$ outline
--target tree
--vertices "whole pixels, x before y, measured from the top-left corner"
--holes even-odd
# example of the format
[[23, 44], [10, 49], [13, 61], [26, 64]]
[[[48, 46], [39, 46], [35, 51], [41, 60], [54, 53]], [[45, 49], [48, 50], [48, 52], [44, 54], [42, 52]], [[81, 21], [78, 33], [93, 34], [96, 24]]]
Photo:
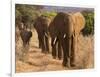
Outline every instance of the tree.
[[32, 23], [32, 20], [33, 22], [36, 18], [36, 17], [40, 15], [41, 11], [42, 8], [43, 10], [43, 6], [30, 5], [24, 4], [16, 4], [15, 7], [15, 16], [16, 24], [18, 22], [22, 22], [26, 24], [28, 23]]

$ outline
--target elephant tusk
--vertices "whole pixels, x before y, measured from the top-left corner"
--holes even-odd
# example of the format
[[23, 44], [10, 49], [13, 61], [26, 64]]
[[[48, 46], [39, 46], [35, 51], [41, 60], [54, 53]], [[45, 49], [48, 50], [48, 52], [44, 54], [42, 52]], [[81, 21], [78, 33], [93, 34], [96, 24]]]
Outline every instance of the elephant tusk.
[[48, 37], [47, 33], [45, 31], [45, 36]]
[[24, 24], [22, 23], [21, 22], [22, 30], [24, 28]]
[[53, 43], [55, 46], [55, 43], [57, 39], [57, 38], [56, 36]]
[[64, 34], [63, 38], [67, 37], [66, 36], [66, 34]]

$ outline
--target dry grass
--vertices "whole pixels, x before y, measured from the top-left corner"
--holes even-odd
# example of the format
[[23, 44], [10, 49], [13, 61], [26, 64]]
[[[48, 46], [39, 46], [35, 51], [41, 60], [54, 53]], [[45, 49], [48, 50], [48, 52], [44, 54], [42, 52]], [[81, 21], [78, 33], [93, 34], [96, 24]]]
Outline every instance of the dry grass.
[[76, 62], [77, 67], [78, 65], [78, 68], [93, 68], [94, 66], [94, 37], [91, 35], [87, 37], [88, 36], [84, 36], [84, 38], [81, 34], [78, 41], [79, 42], [78, 45], [78, 51], [76, 53], [76, 58], [75, 56]]
[[[22, 41], [20, 37], [19, 36], [19, 40], [16, 43], [16, 72], [32, 72], [45, 71], [49, 71], [64, 70], [73, 69], [75, 68], [69, 68], [65, 67], [67, 68], [62, 67], [62, 60], [57, 60], [56, 58], [56, 60], [52, 58], [51, 54], [45, 54], [41, 53], [41, 49], [38, 48], [38, 42], [37, 35], [36, 31], [33, 31], [33, 35], [30, 42], [30, 46], [26, 47], [28, 48], [23, 48], [22, 45]], [[76, 53], [75, 62], [77, 66], [75, 69], [87, 68], [93, 68], [94, 66], [94, 46], [93, 48], [94, 42], [94, 38], [93, 36], [83, 37], [82, 35], [79, 37], [78, 50]], [[26, 53], [23, 57], [22, 54], [25, 52]], [[22, 58], [24, 59], [21, 59]]]

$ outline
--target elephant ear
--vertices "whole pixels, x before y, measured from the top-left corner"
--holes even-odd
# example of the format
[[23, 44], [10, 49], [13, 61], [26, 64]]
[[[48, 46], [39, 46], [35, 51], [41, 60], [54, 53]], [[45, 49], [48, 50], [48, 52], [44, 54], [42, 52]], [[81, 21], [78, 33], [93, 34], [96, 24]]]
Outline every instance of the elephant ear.
[[75, 25], [74, 28], [75, 26], [74, 30], [75, 28], [75, 33], [78, 34], [79, 34], [82, 29], [84, 28], [85, 24], [85, 20], [83, 16], [80, 12], [76, 12], [78, 13], [73, 14], [73, 20]]

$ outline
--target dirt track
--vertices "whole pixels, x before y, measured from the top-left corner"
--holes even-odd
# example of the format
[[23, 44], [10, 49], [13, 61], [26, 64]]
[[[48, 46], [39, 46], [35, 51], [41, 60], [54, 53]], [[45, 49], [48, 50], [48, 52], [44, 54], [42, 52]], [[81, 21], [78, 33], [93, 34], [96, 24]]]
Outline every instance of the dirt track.
[[[67, 68], [62, 67], [62, 60], [60, 60], [56, 59], [56, 60], [52, 58], [51, 53], [47, 54], [45, 54], [41, 53], [41, 49], [38, 48], [38, 42], [37, 35], [36, 31], [33, 31], [33, 35], [30, 42], [30, 46], [25, 49], [22, 47], [22, 43], [21, 38], [18, 39], [20, 40], [16, 42], [16, 72], [32, 72], [45, 71], [49, 71], [64, 70], [72, 69], [74, 68], [69, 68], [65, 67]], [[93, 43], [94, 45], [93, 38], [95, 37], [91, 36], [86, 37], [80, 36], [79, 39], [78, 51], [76, 53], [78, 54], [76, 54], [77, 56], [75, 57], [77, 66], [77, 69], [86, 68], [93, 68], [94, 64], [93, 65], [94, 61], [94, 50]], [[27, 54], [22, 58], [25, 60], [20, 60], [20, 59], [22, 52], [25, 52], [25, 50]]]

